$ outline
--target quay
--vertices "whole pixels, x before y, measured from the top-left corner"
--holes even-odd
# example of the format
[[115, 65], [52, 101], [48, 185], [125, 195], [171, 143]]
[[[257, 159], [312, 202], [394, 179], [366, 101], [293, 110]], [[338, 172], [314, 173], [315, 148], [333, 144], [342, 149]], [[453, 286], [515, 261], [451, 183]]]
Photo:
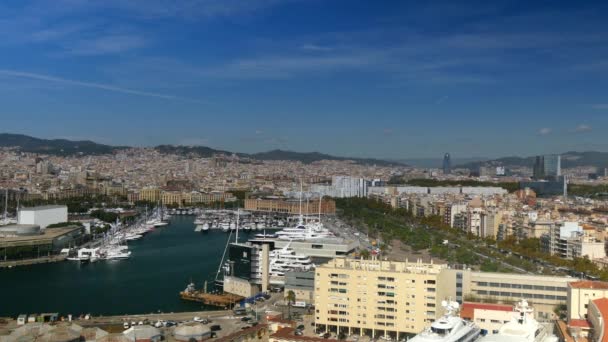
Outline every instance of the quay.
[[18, 266], [32, 265], [37, 264], [57, 262], [64, 261], [67, 257], [67, 255], [53, 255], [49, 256], [42, 257], [29, 259], [14, 260], [0, 261], [0, 268], [10, 268]]
[[180, 296], [183, 300], [199, 302], [206, 305], [230, 309], [237, 303], [244, 299], [244, 297], [233, 294], [226, 293], [224, 294], [215, 294], [198, 291], [180, 291]]

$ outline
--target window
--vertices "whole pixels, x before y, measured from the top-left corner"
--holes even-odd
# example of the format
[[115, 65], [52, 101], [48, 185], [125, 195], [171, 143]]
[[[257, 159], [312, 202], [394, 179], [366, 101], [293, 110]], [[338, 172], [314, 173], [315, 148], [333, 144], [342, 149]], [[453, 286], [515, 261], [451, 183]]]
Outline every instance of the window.
[[312, 249], [323, 249], [323, 245], [312, 244]]

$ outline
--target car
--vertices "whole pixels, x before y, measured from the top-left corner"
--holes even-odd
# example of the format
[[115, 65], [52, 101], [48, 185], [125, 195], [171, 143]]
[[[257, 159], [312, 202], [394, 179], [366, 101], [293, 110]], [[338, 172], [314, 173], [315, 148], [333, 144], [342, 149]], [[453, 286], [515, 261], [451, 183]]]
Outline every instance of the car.
[[247, 322], [251, 320], [252, 318], [247, 316], [246, 317], [242, 317], [241, 320], [243, 322]]
[[303, 334], [304, 333], [300, 330], [296, 330], [295, 333], [296, 336], [302, 336]]
[[331, 337], [331, 333], [327, 332], [328, 333], [325, 333], [321, 336], [326, 339], [327, 339]]
[[123, 324], [123, 328], [126, 329], [130, 328], [129, 327], [129, 323], [128, 322], [124, 322]]
[[218, 331], [222, 330], [220, 325], [214, 325], [210, 326], [210, 331]]
[[164, 322], [163, 322], [159, 320], [159, 322], [158, 320], [155, 324], [154, 322], [154, 327], [159, 328], [163, 327], [164, 326]]
[[217, 336], [218, 335], [214, 332], [211, 332], [210, 335], [211, 338], [216, 338]]
[[202, 323], [204, 319], [198, 316], [195, 316], [193, 319], [194, 322], [197, 322]]
[[139, 325], [144, 325], [144, 322], [143, 321], [139, 321], [138, 324]]
[[305, 326], [304, 325], [300, 325], [298, 326], [297, 326], [296, 330], [304, 330], [305, 328]]

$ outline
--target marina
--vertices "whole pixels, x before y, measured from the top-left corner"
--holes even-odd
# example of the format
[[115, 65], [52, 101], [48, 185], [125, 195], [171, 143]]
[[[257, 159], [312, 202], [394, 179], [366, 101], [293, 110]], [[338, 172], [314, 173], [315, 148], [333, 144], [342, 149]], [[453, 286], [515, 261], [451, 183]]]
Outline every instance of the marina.
[[193, 231], [194, 216], [176, 215], [165, 228], [156, 229], [140, 239], [129, 243], [129, 249], [132, 253], [132, 257], [126, 260], [89, 263], [70, 262], [68, 261], [0, 269], [0, 276], [4, 287], [12, 290], [0, 292], [0, 316], [16, 316], [22, 313], [53, 312], [78, 315], [84, 313], [97, 315], [204, 310], [213, 309], [209, 307], [204, 307], [199, 303], [182, 301], [177, 295], [191, 280], [201, 286], [205, 280], [213, 280], [228, 236], [220, 232], [211, 232], [203, 238]]

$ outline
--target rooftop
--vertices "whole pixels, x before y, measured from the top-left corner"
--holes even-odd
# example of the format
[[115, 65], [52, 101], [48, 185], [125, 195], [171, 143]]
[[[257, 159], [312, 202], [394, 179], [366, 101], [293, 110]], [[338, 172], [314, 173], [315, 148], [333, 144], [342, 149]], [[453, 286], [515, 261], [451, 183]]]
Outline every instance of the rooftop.
[[599, 289], [608, 290], [608, 282], [596, 281], [576, 281], [578, 282], [573, 282], [569, 283], [569, 286], [573, 288], [597, 289]]
[[28, 207], [23, 207], [18, 210], [21, 211], [32, 211], [47, 210], [54, 209], [65, 208], [67, 211], [67, 206], [65, 205], [46, 205], [42, 206]]
[[497, 304], [482, 303], [468, 302], [464, 302], [460, 312], [460, 316], [464, 318], [473, 318], [475, 309], [485, 310], [498, 311], [512, 312], [513, 308], [511, 305]]

